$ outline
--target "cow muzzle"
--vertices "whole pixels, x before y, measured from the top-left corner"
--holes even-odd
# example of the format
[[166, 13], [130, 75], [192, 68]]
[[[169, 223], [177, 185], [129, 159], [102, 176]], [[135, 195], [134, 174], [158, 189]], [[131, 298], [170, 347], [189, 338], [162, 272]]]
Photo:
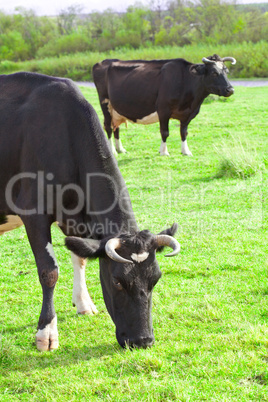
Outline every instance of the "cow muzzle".
[[228, 97], [234, 94], [234, 88], [232, 87], [230, 87], [226, 89], [226, 95], [224, 96]]
[[132, 339], [129, 339], [124, 341], [124, 342], [125, 343], [120, 345], [124, 348], [128, 347], [131, 349], [137, 348], [141, 348], [145, 349], [151, 347], [154, 343], [154, 337], [141, 337], [141, 338], [130, 340]]
[[154, 344], [155, 339], [153, 334], [153, 332], [151, 336], [143, 336], [131, 338], [127, 338], [124, 333], [120, 334], [116, 334], [117, 340], [120, 346], [124, 348], [128, 348], [132, 349], [137, 348], [145, 348], [143, 349], [150, 347]]

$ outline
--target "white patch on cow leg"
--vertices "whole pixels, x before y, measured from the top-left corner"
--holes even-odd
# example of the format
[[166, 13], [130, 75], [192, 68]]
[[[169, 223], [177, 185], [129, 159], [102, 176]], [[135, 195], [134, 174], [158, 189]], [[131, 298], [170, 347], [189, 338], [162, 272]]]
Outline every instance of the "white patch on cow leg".
[[58, 264], [56, 258], [52, 244], [48, 242], [46, 248], [47, 251], [51, 258], [53, 259], [55, 267], [59, 270]]
[[181, 146], [181, 150], [182, 154], [189, 156], [192, 156], [192, 154], [188, 147], [187, 142], [187, 140], [183, 141], [182, 140]]
[[126, 149], [125, 150], [120, 139], [116, 139], [115, 137], [116, 151], [119, 153], [125, 153], [127, 152]]
[[77, 256], [72, 252], [71, 255], [74, 271], [73, 294], [73, 305], [77, 307], [77, 314], [95, 314], [98, 312], [88, 292], [86, 284], [85, 275], [86, 260]]
[[131, 258], [135, 261], [139, 263], [143, 262], [144, 261], [148, 258], [149, 254], [148, 252], [144, 252], [139, 254], [133, 253], [131, 254]]
[[7, 223], [0, 225], [0, 235], [17, 228], [23, 225], [23, 223], [21, 219], [17, 216], [11, 215], [7, 215]]
[[115, 156], [117, 156], [117, 152], [115, 147], [113, 141], [112, 137], [108, 139], [110, 146], [110, 148], [112, 152], [114, 155]]
[[36, 345], [38, 350], [43, 351], [51, 351], [57, 349], [59, 345], [58, 337], [57, 322], [57, 317], [55, 316], [52, 320], [50, 324], [48, 324], [43, 330], [39, 329], [36, 335]]
[[169, 156], [169, 155], [166, 142], [163, 142], [162, 140], [161, 145], [159, 151], [161, 156]]

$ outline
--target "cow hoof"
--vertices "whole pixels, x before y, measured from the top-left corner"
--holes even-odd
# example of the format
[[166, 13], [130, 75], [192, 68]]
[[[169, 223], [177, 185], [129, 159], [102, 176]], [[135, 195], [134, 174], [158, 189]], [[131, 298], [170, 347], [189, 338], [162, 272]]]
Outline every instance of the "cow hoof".
[[79, 311], [77, 308], [77, 314], [82, 315], [94, 315], [98, 313], [98, 311], [95, 306], [94, 303], [93, 305], [88, 307], [87, 309], [81, 310]]
[[79, 305], [77, 305], [73, 302], [73, 303], [74, 308], [76, 306], [77, 308], [77, 314], [82, 315], [93, 315], [98, 313], [98, 311], [93, 302], [91, 301], [93, 300], [90, 300], [86, 303], [82, 303]]
[[91, 311], [93, 310], [86, 310], [78, 312], [77, 313], [77, 314], [82, 315], [93, 315], [98, 313], [98, 312], [97, 310]]
[[120, 153], [118, 154], [123, 153], [123, 154], [127, 153], [126, 149], [122, 148], [123, 149], [117, 149], [117, 153]]
[[36, 335], [36, 346], [39, 351], [52, 351], [58, 348], [59, 347], [59, 343], [58, 338], [44, 339], [39, 339]]
[[185, 141], [182, 141], [181, 146], [181, 153], [186, 156], [193, 156], [191, 152], [188, 147], [187, 142], [187, 140], [183, 140]]
[[115, 147], [117, 152], [120, 153], [125, 153], [127, 152], [124, 148], [120, 139], [115, 139]]
[[36, 345], [38, 350], [41, 351], [51, 351], [57, 349], [59, 345], [58, 337], [57, 324], [57, 320], [56, 315], [51, 322], [50, 324], [46, 325], [44, 329], [39, 329], [36, 335]]
[[161, 157], [162, 156], [169, 156], [169, 154], [166, 142], [163, 142], [162, 140], [159, 151]]

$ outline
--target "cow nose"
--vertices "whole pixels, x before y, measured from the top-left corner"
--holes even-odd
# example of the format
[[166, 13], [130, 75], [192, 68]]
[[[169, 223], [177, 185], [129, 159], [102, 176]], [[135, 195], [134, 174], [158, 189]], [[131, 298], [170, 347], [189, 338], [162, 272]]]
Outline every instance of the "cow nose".
[[233, 87], [229, 87], [228, 89], [227, 87], [227, 96], [230, 96], [234, 94], [234, 88]]
[[134, 340], [130, 340], [129, 342], [129, 346], [133, 348], [144, 348], [151, 347], [154, 343], [154, 337], [142, 337]]

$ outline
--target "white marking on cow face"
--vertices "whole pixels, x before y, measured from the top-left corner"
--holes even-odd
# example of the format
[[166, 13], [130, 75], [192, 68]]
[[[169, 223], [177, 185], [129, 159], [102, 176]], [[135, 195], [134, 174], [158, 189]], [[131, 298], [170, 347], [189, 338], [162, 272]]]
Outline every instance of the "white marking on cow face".
[[153, 112], [155, 113], [151, 113], [150, 115], [146, 116], [141, 119], [137, 119], [136, 123], [145, 125], [150, 124], [151, 124], [155, 123], [159, 121], [159, 117], [157, 112]]
[[58, 266], [56, 258], [52, 244], [48, 242], [46, 248], [47, 251], [50, 257], [53, 259], [55, 267], [59, 268], [58, 267]]
[[86, 260], [77, 256], [73, 253], [71, 253], [72, 262], [74, 271], [73, 290], [73, 305], [77, 307], [77, 314], [95, 314], [98, 312], [88, 292], [86, 283], [85, 274]]
[[23, 223], [21, 219], [17, 216], [11, 215], [7, 215], [7, 223], [0, 225], [0, 235], [6, 232], [10, 231], [23, 225]]
[[45, 351], [57, 349], [59, 345], [58, 338], [57, 321], [57, 317], [55, 316], [52, 320], [45, 328], [41, 330], [41, 329], [38, 330], [36, 336], [36, 343], [37, 349], [41, 351]]
[[192, 154], [188, 147], [187, 142], [187, 140], [183, 141], [181, 143], [181, 151], [183, 155], [192, 156]]
[[224, 63], [220, 61], [217, 61], [215, 62], [217, 67], [221, 70], [223, 70], [224, 66]]
[[148, 252], [144, 252], [139, 254], [133, 253], [131, 254], [131, 258], [135, 261], [139, 263], [143, 262], [144, 261], [148, 258], [149, 254]]
[[125, 153], [127, 152], [126, 149], [125, 150], [120, 139], [117, 139], [115, 138], [116, 151], [119, 153]]
[[161, 156], [169, 156], [169, 155], [166, 142], [163, 142], [162, 140], [159, 151]]

